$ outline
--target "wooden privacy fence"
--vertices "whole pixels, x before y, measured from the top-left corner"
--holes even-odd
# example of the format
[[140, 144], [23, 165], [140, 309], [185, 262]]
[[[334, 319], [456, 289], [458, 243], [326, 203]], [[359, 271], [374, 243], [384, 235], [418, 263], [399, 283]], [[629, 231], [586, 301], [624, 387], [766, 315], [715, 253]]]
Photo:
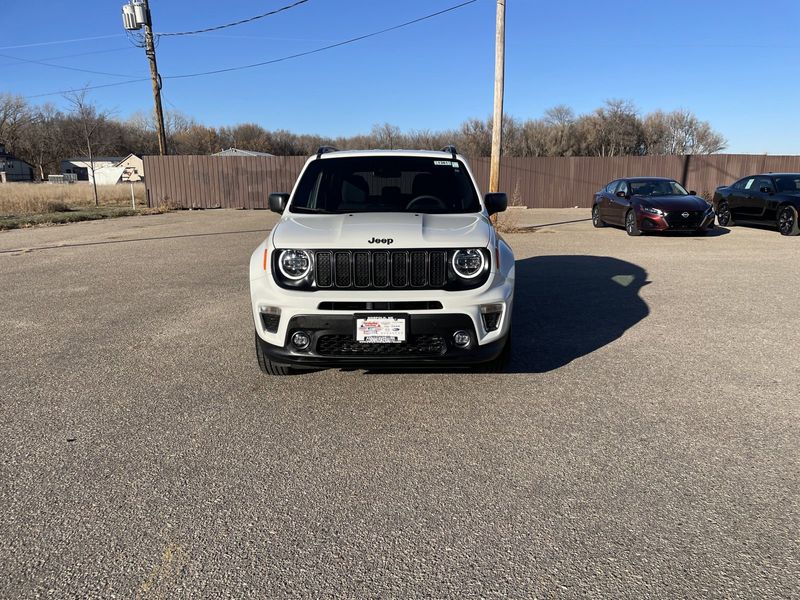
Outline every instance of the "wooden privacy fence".
[[[777, 156], [719, 154], [715, 155], [595, 157], [542, 157], [504, 158], [501, 163], [501, 190], [507, 192], [511, 200], [516, 195], [522, 205], [535, 208], [589, 207], [595, 192], [614, 179], [635, 176], [660, 176], [674, 179], [700, 194], [711, 194], [717, 186], [726, 185], [745, 175], [773, 171], [800, 172], [800, 156]], [[280, 157], [144, 156], [144, 166], [148, 203], [152, 206], [170, 205], [185, 208], [267, 208], [269, 192], [290, 192], [307, 157]], [[489, 175], [489, 159], [483, 157], [469, 160], [481, 190], [487, 191]]]
[[259, 209], [268, 208], [268, 196], [271, 191], [290, 191], [307, 157], [287, 156], [217, 157], [211, 156], [181, 155], [177, 156], [147, 156], [143, 158], [148, 205], [155, 207], [169, 205], [182, 208], [236, 208]]

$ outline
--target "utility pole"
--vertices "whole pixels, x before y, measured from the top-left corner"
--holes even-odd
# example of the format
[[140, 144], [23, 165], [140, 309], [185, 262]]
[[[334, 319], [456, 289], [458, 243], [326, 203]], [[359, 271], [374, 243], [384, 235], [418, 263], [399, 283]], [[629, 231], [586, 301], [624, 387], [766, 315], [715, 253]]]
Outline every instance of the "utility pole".
[[144, 27], [144, 45], [150, 68], [152, 88], [154, 98], [157, 133], [160, 155], [167, 155], [167, 146], [161, 95], [161, 79], [158, 73], [151, 14], [149, 7], [149, 0], [133, 0], [132, 2], [123, 6], [123, 22], [126, 30], [137, 30]]
[[505, 39], [505, 0], [497, 0], [496, 23], [496, 44], [495, 67], [494, 98], [494, 104], [491, 151], [489, 193], [499, 192], [500, 166], [500, 159], [502, 144], [502, 133], [504, 85]]
[[148, 0], [143, 0], [144, 7], [146, 18], [144, 25], [145, 33], [145, 44], [146, 54], [149, 61], [155, 106], [155, 114], [157, 123], [159, 150], [161, 156], [167, 155], [167, 146], [161, 97], [161, 80], [158, 73], [154, 41], [152, 30], [152, 19]]

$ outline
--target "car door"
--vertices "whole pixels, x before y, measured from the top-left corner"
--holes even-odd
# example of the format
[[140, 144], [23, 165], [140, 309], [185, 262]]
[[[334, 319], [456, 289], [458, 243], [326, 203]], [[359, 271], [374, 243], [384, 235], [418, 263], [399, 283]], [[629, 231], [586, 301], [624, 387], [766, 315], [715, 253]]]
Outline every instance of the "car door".
[[747, 213], [747, 205], [749, 201], [750, 190], [755, 186], [756, 176], [750, 176], [742, 179], [730, 186], [730, 192], [727, 198], [729, 208], [734, 219], [739, 218], [743, 218]]
[[618, 183], [618, 180], [614, 180], [602, 189], [596, 194], [596, 198], [601, 219], [606, 222], [609, 222], [610, 216], [610, 199], [613, 195], [613, 191], [616, 187]]
[[[629, 187], [626, 180], [620, 180], [613, 194], [610, 195], [609, 221], [618, 225], [624, 225], [625, 215], [630, 204], [630, 200], [626, 197], [629, 192]], [[620, 193], [624, 194], [621, 198]]]
[[771, 177], [763, 176], [765, 177], [757, 177], [755, 182], [752, 187], [747, 202], [748, 218], [763, 220], [767, 214], [767, 209], [772, 200], [775, 193], [775, 185]]

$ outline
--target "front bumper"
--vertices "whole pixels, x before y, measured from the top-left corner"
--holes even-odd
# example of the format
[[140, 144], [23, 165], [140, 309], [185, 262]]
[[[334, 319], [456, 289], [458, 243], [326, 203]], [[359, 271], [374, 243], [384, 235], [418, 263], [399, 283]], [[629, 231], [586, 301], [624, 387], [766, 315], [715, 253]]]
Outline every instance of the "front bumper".
[[680, 219], [670, 215], [668, 216], [657, 215], [641, 211], [637, 211], [638, 226], [641, 231], [695, 231], [708, 229], [714, 227], [715, 217], [713, 211], [705, 214], [701, 219], [683, 223]]
[[[283, 347], [271, 344], [258, 337], [258, 341], [264, 354], [277, 363], [300, 367], [352, 367], [356, 368], [375, 367], [417, 367], [466, 366], [488, 362], [498, 357], [503, 350], [506, 340], [504, 336], [482, 345], [477, 343], [477, 333], [468, 314], [408, 314], [407, 342], [398, 344], [360, 344], [354, 341], [355, 320], [353, 314], [336, 314], [294, 315], [287, 324], [287, 341], [296, 331], [302, 331], [309, 335], [311, 342], [306, 350], [296, 349], [289, 341]], [[473, 341], [468, 348], [457, 348], [453, 342], [453, 333], [459, 330], [468, 331]]]

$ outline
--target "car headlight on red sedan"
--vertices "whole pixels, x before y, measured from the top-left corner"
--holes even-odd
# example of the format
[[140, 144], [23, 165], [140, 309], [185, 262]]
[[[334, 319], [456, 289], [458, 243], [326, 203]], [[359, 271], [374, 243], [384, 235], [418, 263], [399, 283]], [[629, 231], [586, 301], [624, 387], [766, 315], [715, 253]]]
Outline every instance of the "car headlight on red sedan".
[[645, 206], [641, 206], [640, 208], [644, 213], [651, 214], [659, 216], [664, 216], [667, 214], [662, 210], [657, 208]]

